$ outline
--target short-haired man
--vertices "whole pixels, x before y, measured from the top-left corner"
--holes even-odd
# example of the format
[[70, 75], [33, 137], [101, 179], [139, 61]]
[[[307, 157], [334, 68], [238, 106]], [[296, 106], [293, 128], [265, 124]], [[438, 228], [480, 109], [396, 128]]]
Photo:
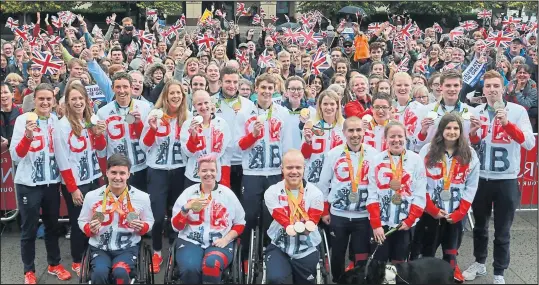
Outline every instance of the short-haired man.
[[153, 215], [148, 194], [128, 184], [130, 173], [131, 162], [128, 158], [120, 154], [114, 154], [107, 160], [106, 175], [109, 183], [86, 194], [78, 221], [79, 227], [89, 237], [91, 278], [92, 284], [111, 284], [110, 275], [114, 278], [116, 284], [129, 284], [136, 271], [137, 262], [143, 262], [137, 259], [140, 248], [139, 244], [142, 236], [152, 228], [154, 221]]
[[71, 278], [71, 273], [60, 264], [61, 258], [57, 232], [60, 202], [60, 174], [54, 154], [54, 147], [51, 135], [58, 121], [57, 117], [51, 113], [55, 101], [54, 92], [50, 84], [40, 84], [35, 88], [34, 95], [35, 111], [20, 115], [16, 120], [10, 148], [10, 153], [13, 160], [18, 166], [15, 176], [18, 205], [21, 222], [21, 249], [22, 261], [24, 266], [25, 284], [37, 284], [37, 279], [35, 272], [35, 244], [37, 228], [41, 213], [45, 227], [45, 245], [47, 253], [48, 270], [49, 274], [56, 275], [58, 279], [64, 281]]
[[341, 49], [337, 47], [335, 47], [331, 49], [330, 53], [331, 63], [331, 67], [327, 69], [323, 72], [328, 78], [332, 78], [334, 75], [336, 71], [336, 61], [341, 58], [343, 57], [343, 53]]
[[462, 274], [467, 282], [473, 280], [478, 276], [483, 276], [487, 274], [485, 264], [488, 252], [488, 227], [492, 209], [494, 213], [494, 244], [493, 257], [494, 277], [493, 284], [505, 284], [504, 276], [504, 270], [508, 268], [510, 257], [510, 232], [515, 212], [520, 203], [520, 196], [517, 178], [520, 172], [521, 149], [531, 150], [535, 145], [535, 141], [528, 115], [524, 107], [510, 102], [505, 103], [503, 99], [504, 91], [503, 77], [496, 71], [492, 70], [485, 73], [483, 91], [488, 102], [475, 107], [478, 116], [471, 118], [470, 139], [477, 152], [481, 163], [478, 188], [472, 206], [475, 223], [473, 234], [475, 262]]
[[367, 76], [369, 75], [371, 68], [372, 63], [378, 61], [383, 61], [383, 44], [380, 42], [374, 42], [369, 45], [370, 53], [370, 58], [360, 67], [359, 72]]
[[107, 144], [106, 152], [107, 158], [116, 153], [120, 153], [129, 158], [132, 165], [130, 179], [129, 183], [144, 192], [146, 188], [146, 154], [141, 150], [139, 141], [143, 128], [143, 123], [150, 110], [150, 105], [143, 101], [131, 98], [132, 90], [132, 80], [131, 76], [124, 72], [117, 72], [112, 79], [112, 85], [115, 95], [115, 100], [100, 108], [97, 114], [100, 120], [107, 120], [107, 126], [106, 134]]

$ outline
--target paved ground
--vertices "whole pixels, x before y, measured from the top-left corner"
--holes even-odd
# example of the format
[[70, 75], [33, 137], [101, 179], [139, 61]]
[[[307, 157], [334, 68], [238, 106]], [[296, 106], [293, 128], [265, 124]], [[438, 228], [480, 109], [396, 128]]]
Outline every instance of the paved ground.
[[[526, 283], [527, 284], [537, 284], [537, 241], [538, 211], [532, 211], [530, 212], [519, 212], [515, 218], [511, 235], [511, 262], [510, 267], [506, 272], [505, 277], [508, 284]], [[22, 269], [22, 263], [20, 257], [20, 250], [19, 233], [14, 230], [6, 230], [1, 237], [1, 274], [0, 276], [1, 284], [22, 284], [23, 280]], [[44, 243], [41, 239], [36, 245], [36, 266], [38, 279], [38, 283], [45, 284], [57, 284], [58, 280], [53, 276], [48, 275], [46, 271], [46, 257]], [[466, 232], [461, 248], [458, 262], [463, 270], [474, 261], [472, 254], [472, 237], [471, 232]], [[492, 262], [492, 244], [489, 245], [488, 271], [488, 275], [468, 283], [475, 284], [492, 284], [493, 277], [491, 264]], [[66, 267], [71, 264], [71, 258], [69, 254], [69, 240], [62, 238], [60, 241], [60, 246], [62, 250], [62, 262]], [[163, 271], [155, 276], [156, 284], [163, 284], [164, 276]], [[70, 281], [61, 283], [78, 283], [78, 278], [72, 278]], [[490, 237], [492, 243], [493, 235], [493, 224], [491, 223]]]

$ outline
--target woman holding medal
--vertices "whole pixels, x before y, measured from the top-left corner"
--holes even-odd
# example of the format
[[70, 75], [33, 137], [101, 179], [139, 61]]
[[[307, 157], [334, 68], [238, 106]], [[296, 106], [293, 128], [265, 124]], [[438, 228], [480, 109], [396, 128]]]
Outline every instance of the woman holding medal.
[[[121, 154], [114, 154], [108, 159], [106, 175], [109, 184], [92, 191], [88, 192], [84, 200], [81, 212], [78, 218], [78, 224], [81, 230], [89, 237], [91, 277], [91, 284], [128, 284], [136, 272], [136, 264], [141, 236], [145, 234], [152, 228], [154, 220], [151, 208], [149, 195], [127, 184], [130, 173], [131, 161]], [[110, 280], [109, 276], [113, 277], [114, 281]]]
[[319, 96], [316, 110], [315, 125], [312, 120], [308, 120], [303, 127], [303, 143], [301, 149], [302, 153], [307, 160], [306, 165], [305, 179], [309, 182], [314, 183], [318, 183], [326, 155], [325, 153], [337, 146], [342, 144], [345, 139], [342, 128], [344, 120], [341, 114], [340, 102], [340, 98], [334, 91], [322, 91]]
[[463, 229], [462, 221], [466, 216], [474, 199], [478, 184], [480, 166], [478, 157], [465, 138], [461, 118], [455, 114], [446, 114], [441, 119], [433, 141], [422, 148], [419, 154], [425, 161], [427, 178], [427, 188], [425, 213], [420, 221], [428, 230], [429, 239], [435, 239], [430, 242], [431, 247], [423, 249], [423, 256], [434, 256], [439, 245], [442, 244], [443, 259], [450, 263], [453, 268], [461, 274], [456, 265], [456, 257]]
[[[161, 253], [163, 228], [166, 214], [171, 215], [171, 208], [183, 189], [186, 158], [180, 146], [180, 131], [181, 127], [188, 117], [186, 98], [181, 83], [175, 80], [170, 80], [165, 85], [163, 91], [156, 103], [155, 108], [149, 113], [142, 132], [141, 149], [147, 153], [147, 189], [150, 196], [152, 211], [154, 213], [155, 223], [152, 229], [153, 266], [152, 271], [158, 273], [163, 260]], [[174, 238], [174, 234], [171, 228], [167, 227], [170, 244]]]
[[327, 153], [318, 186], [324, 193], [325, 206], [322, 221], [329, 226], [332, 238], [331, 265], [332, 275], [335, 281], [344, 273], [345, 269], [344, 257], [350, 240], [349, 252], [354, 265], [364, 265], [367, 260], [370, 249], [371, 228], [368, 219], [368, 213], [366, 209], [367, 193], [367, 175], [369, 168], [369, 160], [379, 152], [367, 144], [362, 143], [364, 131], [362, 120], [354, 116], [346, 119], [343, 127], [343, 131], [347, 143], [335, 147]]
[[[317, 247], [321, 241], [321, 237], [317, 227], [324, 208], [322, 192], [314, 184], [304, 181], [304, 158], [300, 151], [292, 149], [283, 156], [282, 169], [284, 180], [269, 187], [264, 194], [264, 201], [273, 219], [267, 233], [271, 240], [265, 252], [267, 284], [315, 284], [316, 269], [319, 259], [319, 252]], [[290, 276], [294, 280], [289, 280]]]
[[[421, 216], [426, 203], [426, 179], [424, 163], [417, 153], [405, 150], [406, 136], [406, 128], [400, 122], [390, 121], [385, 128], [384, 135], [388, 143], [388, 150], [375, 155], [370, 162], [368, 177], [368, 190], [367, 207], [370, 223], [373, 229], [375, 241], [381, 244], [373, 258], [385, 262], [389, 260], [394, 264], [406, 261], [409, 254], [409, 245], [411, 241], [411, 234], [410, 230]], [[399, 228], [386, 238], [386, 233], [391, 228]]]
[[[73, 271], [80, 275], [80, 264], [83, 253], [88, 243], [88, 239], [79, 228], [77, 220], [79, 216], [85, 195], [90, 191], [99, 187], [98, 180], [102, 175], [101, 166], [106, 166], [106, 159], [98, 158], [97, 152], [106, 149], [106, 140], [103, 134], [106, 128], [105, 122], [100, 120], [92, 111], [88, 95], [84, 86], [76, 81], [68, 84], [65, 93], [66, 115], [59, 121], [54, 130], [53, 136], [55, 154], [62, 179], [62, 193], [68, 209], [71, 231], [70, 241]], [[105, 163], [100, 165], [99, 161], [104, 161]]]
[[365, 132], [364, 139], [364, 143], [369, 145], [379, 151], [385, 151], [388, 147], [385, 136], [385, 127], [388, 123], [392, 115], [392, 101], [390, 98], [389, 94], [383, 93], [377, 93], [372, 99], [373, 104], [372, 111], [373, 116], [367, 114], [362, 117], [363, 123], [363, 128]]
[[218, 171], [217, 161], [214, 155], [206, 155], [198, 159], [198, 172], [201, 182], [186, 188], [174, 204], [173, 213], [171, 223], [174, 230], [179, 232], [176, 242], [176, 252], [175, 261], [179, 270], [179, 280], [185, 284], [221, 284], [221, 275], [224, 269], [228, 267], [233, 260], [233, 254], [234, 240], [243, 232], [245, 225], [245, 213], [237, 197], [228, 187], [218, 184], [216, 180]]

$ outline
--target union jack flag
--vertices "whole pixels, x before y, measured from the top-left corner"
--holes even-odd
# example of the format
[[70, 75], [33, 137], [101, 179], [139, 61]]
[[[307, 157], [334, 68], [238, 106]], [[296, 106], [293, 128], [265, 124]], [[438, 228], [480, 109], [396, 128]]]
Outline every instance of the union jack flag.
[[287, 28], [283, 28], [283, 39], [287, 41], [294, 42], [298, 42], [299, 34], [299, 27], [297, 30], [293, 31], [292, 30]]
[[471, 31], [478, 28], [479, 26], [476, 21], [471, 20], [466, 21], [458, 24], [463, 28], [463, 29], [467, 31]]
[[204, 49], [209, 50], [215, 45], [216, 41], [216, 39], [207, 35], [208, 34], [200, 34], [202, 35], [198, 35], [197, 41], [197, 45], [200, 47], [204, 46]]
[[182, 28], [183, 27], [186, 25], [186, 18], [185, 14], [182, 14], [182, 15], [179, 20], [179, 25], [180, 23]]
[[265, 68], [269, 66], [271, 61], [272, 61], [272, 57], [268, 54], [267, 50], [264, 50], [262, 54], [259, 55], [258, 64], [261, 68]]
[[111, 24], [112, 20], [110, 16], [107, 16], [106, 20], [106, 24], [109, 25]]
[[415, 22], [414, 23], [414, 30], [413, 35], [417, 37], [418, 38], [419, 38], [424, 34], [423, 32]]
[[155, 19], [157, 16], [157, 10], [155, 9], [148, 9], [146, 12], [146, 17], [151, 19]]
[[62, 12], [58, 12], [58, 15], [62, 21], [62, 22], [67, 23], [72, 23], [75, 19], [75, 15], [70, 11], [60, 11]]
[[11, 17], [10, 16], [7, 20], [5, 27], [7, 27], [12, 30], [15, 28], [19, 27], [19, 21], [17, 20], [15, 20]]
[[255, 25], [259, 25], [261, 22], [261, 17], [257, 14], [256, 13], [253, 17], [252, 24]]
[[40, 70], [41, 74], [51, 74], [59, 72], [62, 66], [62, 60], [59, 59], [47, 52], [34, 52], [33, 55], [32, 59], [33, 63], [38, 65], [42, 68]]
[[513, 37], [509, 36], [509, 33], [501, 31], [497, 31], [499, 32], [491, 32], [486, 40], [488, 44], [495, 47], [499, 47], [501, 46], [506, 47], [513, 39]]
[[264, 9], [261, 7], [260, 8], [260, 15], [263, 20], [266, 16], [266, 13]]
[[398, 37], [403, 39], [406, 40], [411, 38], [413, 33], [415, 29], [413, 25], [413, 23], [408, 23], [408, 24], [402, 27], [398, 35]]
[[370, 23], [368, 26], [368, 31], [369, 33], [373, 33], [377, 31], [381, 28], [381, 23], [377, 22], [373, 22], [375, 23]]
[[275, 23], [277, 22], [279, 18], [277, 16], [273, 15], [271, 17], [272, 22]]
[[536, 22], [529, 22], [527, 26], [527, 32], [531, 33], [533, 32], [537, 32], [538, 28], [538, 23]]
[[22, 26], [22, 30], [26, 31], [24, 32], [29, 32], [35, 28], [35, 24], [33, 23], [28, 24], [30, 25], [24, 25]]
[[436, 33], [443, 33], [443, 30], [441, 26], [436, 22], [433, 25], [433, 29], [434, 29]]
[[492, 16], [492, 14], [491, 10], [482, 9], [484, 10], [480, 11], [477, 15], [479, 20], [480, 19], [485, 19], [493, 17]]
[[60, 43], [64, 40], [58, 36], [52, 36], [49, 40], [49, 44], [54, 46], [55, 45], [61, 44]]
[[[58, 29], [60, 29], [62, 27], [63, 23], [61, 19], [62, 18], [58, 18], [55, 16], [51, 16], [51, 21], [52, 25], [56, 27]], [[106, 23], [109, 24], [109, 22]], [[109, 19], [110, 21], [110, 16]]]
[[406, 57], [402, 58], [400, 62], [397, 67], [397, 71], [400, 72], [407, 72], [409, 70], [408, 66], [409, 60], [410, 60], [408, 56], [404, 56]]
[[215, 17], [216, 16], [222, 17], [223, 15], [221, 10], [219, 9], [217, 9], [214, 13]]
[[461, 27], [460, 29], [459, 27], [454, 29], [449, 33], [449, 38], [452, 42], [453, 41], [456, 39], [464, 36], [464, 32]]
[[22, 41], [28, 41], [28, 35], [27, 31], [24, 30], [19, 28], [16, 28], [12, 30], [16, 36], [19, 36]]
[[324, 52], [320, 49], [318, 49], [312, 60], [311, 71], [313, 74], [318, 75], [328, 69], [329, 67], [326, 56], [326, 53]]
[[238, 62], [241, 65], [239, 66], [243, 66], [247, 64], [248, 64], [249, 61], [247, 56], [246, 51], [242, 51], [238, 49], [236, 49], [235, 53], [235, 57]]
[[510, 17], [505, 17], [503, 21], [502, 22], [502, 27], [508, 26], [512, 24], [518, 25], [517, 24], [521, 23], [522, 18], [513, 18], [512, 16]]
[[304, 28], [305, 27], [311, 28], [315, 26], [316, 24], [316, 20], [310, 15], [312, 14], [305, 14], [300, 18], [301, 24]]
[[39, 39], [38, 37], [34, 37], [35, 38], [31, 38], [33, 39], [29, 41], [29, 45], [32, 51], [35, 52], [39, 52], [40, 50], [40, 43], [38, 39]]
[[304, 30], [300, 30], [299, 32], [299, 36], [302, 40], [301, 44], [305, 46], [317, 45], [318, 43], [318, 39], [315, 38], [314, 34], [314, 30], [308, 30], [304, 28]]
[[138, 33], [139, 38], [142, 42], [147, 48], [151, 48], [153, 42], [155, 38], [154, 34], [146, 32], [142, 30], [139, 30]]
[[418, 65], [417, 67], [417, 71], [418, 71], [423, 74], [427, 74], [428, 72], [428, 67], [427, 63], [425, 59], [422, 59]]
[[93, 27], [92, 32], [93, 35], [96, 36], [101, 36], [102, 38], [103, 34], [102, 31], [98, 26], [96, 23]]
[[245, 8], [245, 4], [241, 2], [237, 2], [236, 15], [247, 15], [248, 13], [248, 12]]

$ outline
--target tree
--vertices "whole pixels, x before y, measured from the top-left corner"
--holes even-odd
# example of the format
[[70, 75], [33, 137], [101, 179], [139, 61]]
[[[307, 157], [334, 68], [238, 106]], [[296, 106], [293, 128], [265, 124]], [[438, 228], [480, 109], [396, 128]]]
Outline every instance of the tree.
[[334, 1], [336, 2], [328, 1], [323, 2], [313, 1], [306, 1], [304, 2], [298, 2], [298, 10], [303, 13], [316, 10], [320, 11], [326, 18], [331, 19], [336, 19], [339, 10], [344, 7], [349, 6], [354, 6], [358, 7], [363, 8], [368, 15], [374, 13], [376, 8], [381, 5], [374, 2], [366, 2], [344, 1]]
[[4, 14], [16, 14], [24, 13], [47, 12], [55, 12], [67, 10], [70, 10], [78, 4], [75, 2], [45, 1], [34, 2], [18, 1], [5, 1], [0, 4], [0, 11]]
[[182, 12], [182, 2], [164, 1], [151, 1], [146, 2], [137, 2], [137, 6], [144, 11], [146, 10], [144, 9], [156, 9], [160, 12], [165, 14], [176, 15], [180, 15]]

